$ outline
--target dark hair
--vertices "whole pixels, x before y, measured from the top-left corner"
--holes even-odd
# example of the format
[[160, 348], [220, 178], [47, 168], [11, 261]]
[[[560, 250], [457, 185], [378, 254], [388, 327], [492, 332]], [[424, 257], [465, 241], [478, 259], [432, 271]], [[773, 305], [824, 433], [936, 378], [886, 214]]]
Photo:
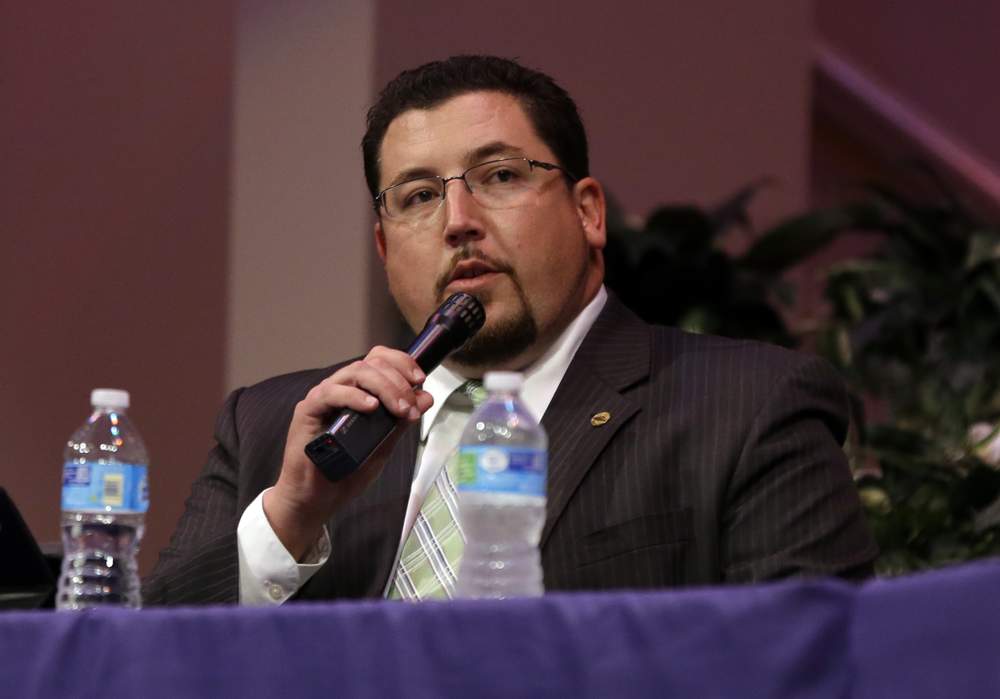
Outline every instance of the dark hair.
[[365, 177], [373, 199], [379, 191], [380, 163], [380, 147], [390, 123], [403, 112], [413, 109], [430, 109], [454, 97], [474, 91], [496, 91], [518, 98], [541, 140], [550, 148], [562, 166], [578, 179], [590, 175], [586, 134], [575, 104], [569, 94], [548, 75], [524, 67], [512, 60], [491, 56], [463, 55], [425, 64], [415, 69], [402, 72], [384, 88], [367, 115], [367, 129], [362, 141]]

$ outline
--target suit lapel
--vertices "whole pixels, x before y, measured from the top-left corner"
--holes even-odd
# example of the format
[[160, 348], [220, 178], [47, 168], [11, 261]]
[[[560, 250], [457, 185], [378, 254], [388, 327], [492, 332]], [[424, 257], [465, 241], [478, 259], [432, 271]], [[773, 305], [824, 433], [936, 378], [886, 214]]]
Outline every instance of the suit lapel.
[[374, 588], [370, 591], [373, 596], [381, 596], [393, 571], [398, 545], [399, 536], [402, 530], [414, 475], [415, 463], [420, 430], [419, 423], [409, 426], [392, 452], [381, 475], [376, 481], [378, 486], [373, 494], [375, 502], [387, 504], [386, 517], [379, 523], [388, 530], [384, 539], [387, 543], [380, 555]]
[[549, 438], [549, 462], [547, 516], [541, 540], [543, 546], [578, 486], [599, 455], [617, 432], [639, 409], [638, 404], [624, 393], [625, 389], [649, 376], [649, 327], [610, 294], [608, 301], [575, 355], [543, 417], [542, 424]]

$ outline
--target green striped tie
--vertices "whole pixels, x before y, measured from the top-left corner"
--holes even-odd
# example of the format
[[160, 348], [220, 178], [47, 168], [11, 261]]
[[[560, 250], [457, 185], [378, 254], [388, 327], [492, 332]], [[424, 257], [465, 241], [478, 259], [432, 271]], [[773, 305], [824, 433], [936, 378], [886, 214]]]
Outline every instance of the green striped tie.
[[[403, 546], [388, 597], [392, 599], [420, 600], [435, 598], [450, 598], [453, 593], [458, 566], [465, 541], [459, 522], [455, 482], [458, 444], [464, 427], [473, 411], [485, 399], [486, 393], [479, 381], [471, 380], [461, 385], [449, 396], [436, 417], [427, 435], [446, 447], [448, 456], [426, 496], [423, 505]], [[418, 464], [422, 456], [422, 449], [417, 458]]]

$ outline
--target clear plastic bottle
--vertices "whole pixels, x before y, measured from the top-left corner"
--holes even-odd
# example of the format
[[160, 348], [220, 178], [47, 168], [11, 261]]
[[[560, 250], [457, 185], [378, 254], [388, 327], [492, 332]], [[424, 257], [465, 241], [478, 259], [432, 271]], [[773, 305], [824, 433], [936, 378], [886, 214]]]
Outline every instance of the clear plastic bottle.
[[97, 606], [116, 605], [137, 608], [141, 606], [140, 587], [136, 557], [144, 530], [144, 515], [148, 508], [147, 451], [141, 436], [125, 414], [129, 404], [129, 392], [113, 389], [95, 389], [91, 395], [93, 411], [88, 420], [71, 436], [64, 453], [62, 497], [62, 535], [64, 554], [56, 601], [58, 609], [80, 609]]
[[545, 519], [547, 463], [547, 435], [519, 398], [522, 375], [510, 372], [490, 372], [483, 381], [490, 396], [471, 416], [460, 440], [457, 485], [460, 519], [466, 539], [456, 584], [456, 596], [494, 598], [542, 595], [543, 587], [539, 542]]

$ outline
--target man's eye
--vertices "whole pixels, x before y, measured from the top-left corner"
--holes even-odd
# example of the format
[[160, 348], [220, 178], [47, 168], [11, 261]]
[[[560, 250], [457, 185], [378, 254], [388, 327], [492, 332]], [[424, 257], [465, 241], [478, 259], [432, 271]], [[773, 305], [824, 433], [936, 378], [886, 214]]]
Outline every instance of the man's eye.
[[514, 183], [521, 178], [521, 174], [513, 169], [505, 167], [501, 167], [490, 172], [484, 180], [484, 184], [491, 185]]
[[413, 208], [423, 206], [434, 202], [438, 199], [439, 195], [435, 190], [427, 188], [417, 190], [406, 195], [402, 203], [402, 208]]

